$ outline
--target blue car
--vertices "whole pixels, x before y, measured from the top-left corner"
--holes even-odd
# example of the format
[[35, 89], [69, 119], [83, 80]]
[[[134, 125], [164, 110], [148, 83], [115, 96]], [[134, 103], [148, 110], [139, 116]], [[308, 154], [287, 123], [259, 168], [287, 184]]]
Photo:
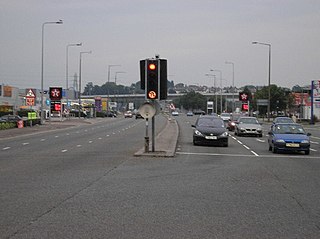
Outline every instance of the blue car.
[[310, 141], [309, 136], [312, 134], [306, 132], [300, 124], [292, 123], [279, 123], [271, 126], [271, 131], [267, 133], [269, 136], [268, 141], [269, 147], [269, 151], [276, 153], [279, 151], [296, 152], [300, 151], [304, 151], [307, 156], [310, 152]]

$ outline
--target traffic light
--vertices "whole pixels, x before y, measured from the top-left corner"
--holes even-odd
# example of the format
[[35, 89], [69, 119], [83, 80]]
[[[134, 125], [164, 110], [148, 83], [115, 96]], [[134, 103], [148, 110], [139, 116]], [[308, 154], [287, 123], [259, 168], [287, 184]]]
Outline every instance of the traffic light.
[[167, 60], [163, 59], [160, 59], [160, 100], [167, 99], [167, 80], [168, 82], [167, 75]]
[[249, 106], [248, 103], [243, 103], [242, 106], [242, 110], [244, 111], [248, 111], [249, 110]]
[[167, 98], [167, 60], [158, 58], [151, 58], [153, 59], [140, 60], [140, 85], [142, 90], [145, 90], [146, 99], [157, 100], [162, 100]]
[[159, 99], [159, 72], [159, 60], [147, 60], [146, 63], [147, 63], [146, 68], [146, 73], [147, 71], [146, 78], [146, 88], [147, 86], [146, 94], [146, 98], [152, 100]]

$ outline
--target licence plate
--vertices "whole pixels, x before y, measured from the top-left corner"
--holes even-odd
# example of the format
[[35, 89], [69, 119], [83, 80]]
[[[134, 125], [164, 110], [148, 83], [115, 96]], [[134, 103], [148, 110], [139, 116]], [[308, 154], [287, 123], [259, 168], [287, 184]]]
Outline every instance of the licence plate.
[[204, 138], [211, 140], [216, 140], [217, 138], [217, 136], [207, 136]]
[[300, 145], [295, 143], [286, 143], [286, 147], [300, 147]]

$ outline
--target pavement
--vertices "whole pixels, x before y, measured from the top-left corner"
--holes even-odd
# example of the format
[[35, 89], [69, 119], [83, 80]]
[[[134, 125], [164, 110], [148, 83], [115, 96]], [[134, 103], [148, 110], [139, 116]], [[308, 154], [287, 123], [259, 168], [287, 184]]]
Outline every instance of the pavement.
[[[48, 121], [41, 125], [37, 125], [20, 128], [16, 128], [4, 130], [0, 130], [0, 141], [5, 139], [19, 137], [26, 135], [40, 134], [46, 132], [51, 131], [62, 130], [66, 128], [81, 126], [82, 125], [93, 124], [104, 121], [104, 118], [70, 118], [68, 119], [64, 119], [61, 121], [57, 119]], [[142, 148], [135, 153], [134, 156], [165, 157], [174, 157], [176, 149], [179, 132], [178, 124], [174, 119], [167, 115], [164, 115], [167, 120], [166, 126], [156, 135], [155, 142], [155, 150], [156, 151], [152, 152], [151, 147], [151, 138], [150, 140], [149, 151], [145, 153], [145, 147]]]

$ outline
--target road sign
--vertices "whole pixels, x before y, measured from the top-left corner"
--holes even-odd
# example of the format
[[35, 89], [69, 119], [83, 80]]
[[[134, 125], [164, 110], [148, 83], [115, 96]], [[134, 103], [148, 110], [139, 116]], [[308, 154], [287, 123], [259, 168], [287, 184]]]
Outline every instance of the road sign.
[[34, 106], [35, 104], [35, 97], [26, 97], [26, 105], [29, 106]]
[[31, 97], [35, 98], [36, 97], [35, 94], [32, 89], [29, 89], [27, 92], [26, 97]]
[[156, 109], [154, 105], [148, 102], [145, 102], [141, 107], [140, 105], [139, 112], [143, 118], [148, 119], [153, 117], [156, 113]]

